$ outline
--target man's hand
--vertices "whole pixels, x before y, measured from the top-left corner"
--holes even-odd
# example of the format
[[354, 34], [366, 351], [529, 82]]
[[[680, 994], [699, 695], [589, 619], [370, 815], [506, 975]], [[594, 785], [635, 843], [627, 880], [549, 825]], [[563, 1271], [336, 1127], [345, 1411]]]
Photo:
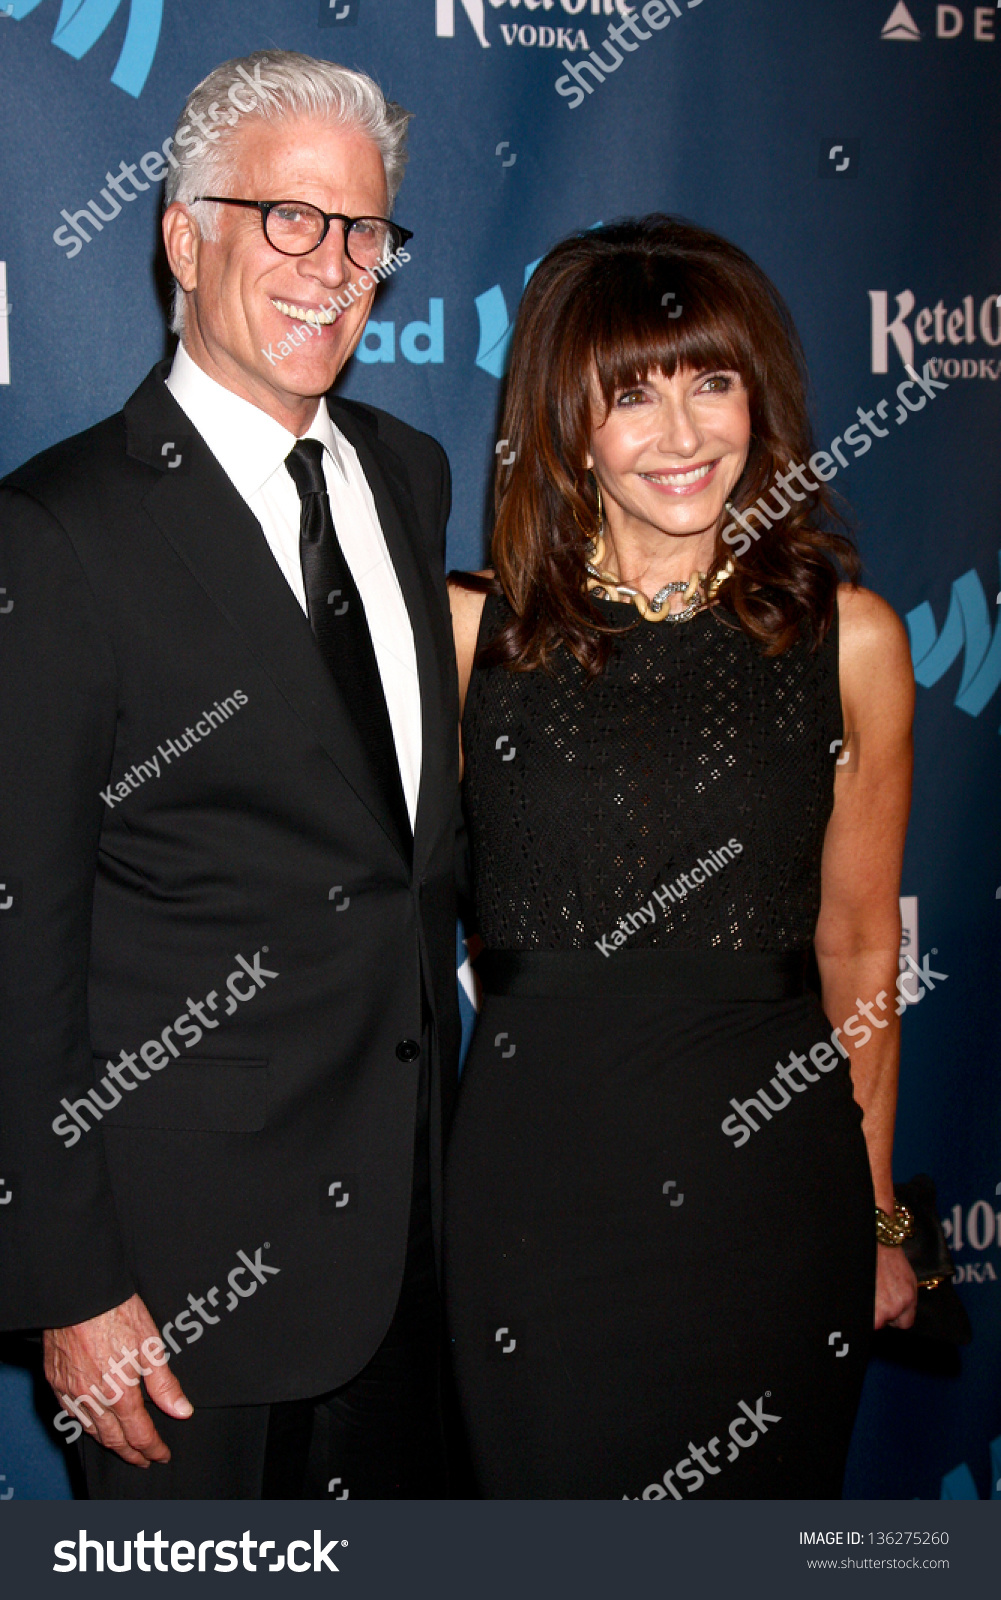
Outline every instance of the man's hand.
[[902, 1248], [879, 1244], [878, 1249], [875, 1312], [875, 1327], [878, 1331], [883, 1325], [905, 1330], [913, 1325], [916, 1312], [918, 1287], [915, 1275]]
[[[144, 1378], [148, 1396], [167, 1415], [181, 1419], [190, 1417], [194, 1410], [168, 1366], [144, 1357], [141, 1344], [153, 1338], [157, 1343], [156, 1355], [162, 1363], [163, 1347], [155, 1324], [142, 1300], [136, 1295], [104, 1314], [72, 1326], [44, 1331], [43, 1342], [46, 1377], [60, 1401], [65, 1394], [73, 1401], [86, 1394], [89, 1404], [79, 1415], [84, 1425], [105, 1446], [144, 1470], [154, 1461], [167, 1464], [171, 1453], [160, 1437], [143, 1402], [140, 1375]], [[109, 1401], [120, 1390], [120, 1398], [111, 1405], [98, 1401], [103, 1413], [93, 1418], [91, 1385]]]

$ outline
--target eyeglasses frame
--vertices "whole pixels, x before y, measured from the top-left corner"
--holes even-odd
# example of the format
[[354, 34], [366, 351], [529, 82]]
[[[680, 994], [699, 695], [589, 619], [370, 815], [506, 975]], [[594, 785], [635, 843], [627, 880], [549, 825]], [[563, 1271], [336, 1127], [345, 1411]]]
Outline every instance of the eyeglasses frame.
[[[362, 221], [380, 221], [400, 236], [394, 249], [399, 250], [414, 236], [413, 231], [385, 217], [368, 215], [353, 217], [340, 213], [327, 213], [313, 203], [287, 199], [263, 202], [230, 197], [208, 196], [197, 196], [191, 203], [199, 202], [234, 205], [257, 210], [260, 216], [262, 228], [266, 242], [279, 253], [289, 258], [295, 258], [311, 254], [321, 246], [328, 235], [331, 223], [336, 220], [343, 225], [343, 245], [345, 253], [354, 266], [364, 271], [368, 269], [361, 263], [355, 261], [348, 247], [348, 234], [355, 224]], [[316, 244], [306, 251], [294, 252], [285, 251], [273, 243], [267, 232], [267, 221], [272, 210], [285, 205], [295, 205], [306, 207], [320, 214], [324, 221], [323, 231]]]

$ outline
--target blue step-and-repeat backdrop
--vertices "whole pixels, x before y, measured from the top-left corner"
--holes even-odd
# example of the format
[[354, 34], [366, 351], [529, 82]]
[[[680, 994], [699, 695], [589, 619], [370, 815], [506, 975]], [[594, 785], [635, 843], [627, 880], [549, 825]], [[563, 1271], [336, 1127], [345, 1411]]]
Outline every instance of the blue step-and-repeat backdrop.
[[[510, 326], [530, 268], [562, 234], [625, 214], [664, 209], [730, 236], [766, 268], [791, 305], [811, 363], [816, 441], [840, 464], [835, 484], [856, 512], [867, 580], [907, 620], [918, 680], [915, 799], [902, 887], [907, 972], [896, 1176], [932, 1173], [975, 1338], [962, 1352], [890, 1352], [871, 1363], [846, 1488], [851, 1498], [1001, 1498], [1001, 1085], [999, 1039], [1001, 602], [1001, 250], [999, 96], [1001, 7], [964, 0], [658, 0], [632, 8], [622, 0], [164, 0], [0, 0], [0, 472], [117, 409], [167, 347], [158, 236], [163, 150], [187, 91], [218, 62], [262, 47], [293, 48], [365, 69], [416, 115], [398, 219], [415, 231], [411, 262], [381, 289], [366, 336], [343, 379], [344, 393], [385, 407], [442, 439], [455, 472], [450, 563], [480, 564]], [[0, 1370], [0, 1498], [66, 1498], [72, 1481], [31, 1345], [12, 1340]], [[905, 363], [941, 384], [918, 410], [899, 403]], [[928, 956], [936, 980], [922, 985], [907, 962]], [[632, 13], [636, 29], [611, 34]], [[850, 432], [866, 412], [872, 430]]]

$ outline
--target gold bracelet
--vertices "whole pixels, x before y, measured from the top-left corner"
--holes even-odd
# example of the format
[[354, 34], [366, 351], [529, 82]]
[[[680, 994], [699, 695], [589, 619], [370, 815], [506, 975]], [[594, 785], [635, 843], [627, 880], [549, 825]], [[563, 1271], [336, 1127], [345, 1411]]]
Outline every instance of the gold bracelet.
[[913, 1216], [909, 1209], [899, 1201], [895, 1201], [892, 1216], [877, 1206], [875, 1210], [877, 1239], [880, 1244], [893, 1247], [902, 1245], [904, 1240], [912, 1236], [914, 1231]]

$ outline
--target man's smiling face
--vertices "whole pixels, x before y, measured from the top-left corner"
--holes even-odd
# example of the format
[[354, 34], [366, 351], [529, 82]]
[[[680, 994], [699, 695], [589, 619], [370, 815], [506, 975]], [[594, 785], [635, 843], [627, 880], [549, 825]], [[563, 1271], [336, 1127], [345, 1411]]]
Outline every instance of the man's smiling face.
[[[191, 357], [212, 377], [298, 434], [311, 424], [318, 398], [328, 391], [363, 334], [376, 288], [371, 276], [345, 311], [334, 308], [333, 320], [317, 327], [304, 312], [329, 314], [335, 296], [347, 305], [346, 288], [364, 276], [345, 254], [342, 225], [334, 221], [320, 247], [306, 256], [284, 256], [265, 237], [259, 212], [245, 207], [219, 206], [216, 240], [203, 239], [183, 203], [175, 202], [164, 215], [164, 237], [172, 270], [185, 293], [184, 343]], [[296, 200], [350, 216], [386, 216], [388, 204], [384, 166], [378, 147], [366, 134], [321, 120], [291, 119], [273, 123], [251, 117], [234, 134], [227, 150], [233, 161], [232, 175], [211, 192], [252, 200]], [[273, 360], [283, 340], [290, 353]]]

